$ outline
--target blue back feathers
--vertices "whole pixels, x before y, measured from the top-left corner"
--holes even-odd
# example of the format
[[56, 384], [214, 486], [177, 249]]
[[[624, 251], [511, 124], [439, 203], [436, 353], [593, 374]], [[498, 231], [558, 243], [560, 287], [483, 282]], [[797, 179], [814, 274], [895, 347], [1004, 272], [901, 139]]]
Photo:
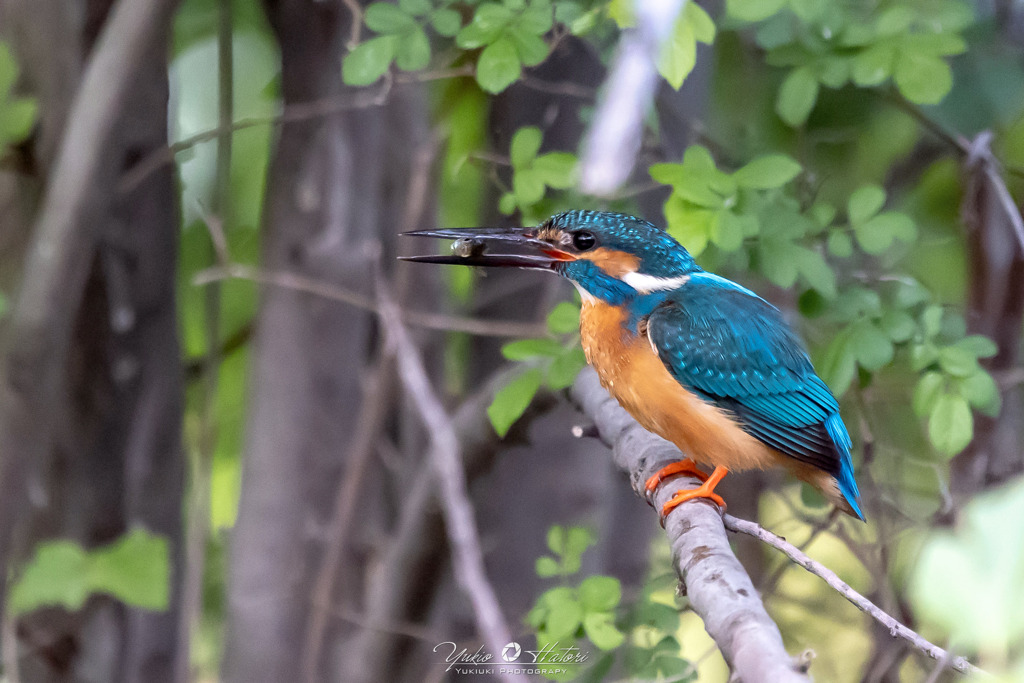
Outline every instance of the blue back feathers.
[[704, 272], [676, 240], [649, 222], [623, 214], [588, 211], [572, 211], [554, 216], [542, 228], [592, 232], [599, 247], [630, 254], [638, 258], [638, 273], [655, 278], [680, 278], [679, 288], [642, 293], [583, 258], [560, 264], [560, 273], [596, 297], [612, 305], [629, 307], [629, 329], [635, 332], [640, 321], [646, 318], [648, 339], [669, 371], [684, 387], [734, 415], [746, 432], [773, 448], [834, 475], [840, 491], [859, 518], [863, 519], [850, 454], [852, 442], [839, 414], [839, 404], [823, 381], [817, 376], [801, 343], [774, 307], [744, 287], [713, 274]]

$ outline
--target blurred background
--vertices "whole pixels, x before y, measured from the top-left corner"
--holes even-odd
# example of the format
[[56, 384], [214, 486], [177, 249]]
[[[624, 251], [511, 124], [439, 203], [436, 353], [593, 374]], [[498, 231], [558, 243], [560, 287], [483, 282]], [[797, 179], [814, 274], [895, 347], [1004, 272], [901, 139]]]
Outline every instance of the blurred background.
[[[435, 227], [533, 224], [562, 209], [595, 208], [638, 214], [668, 229], [706, 267], [754, 289], [785, 311], [841, 404], [850, 433], [868, 524], [837, 518], [816, 493], [776, 473], [730, 476], [721, 488], [732, 512], [784, 535], [912, 629], [1007, 681], [1024, 681], [1024, 477], [1021, 344], [1024, 283], [1024, 4], [1010, 0], [741, 0], [659, 5], [651, 0], [184, 0], [0, 0], [0, 561], [6, 569], [0, 640], [5, 681], [441, 681], [476, 677], [447, 671], [448, 643], [475, 653], [484, 641], [452, 566], [441, 491], [429, 450], [442, 428], [455, 433], [489, 580], [515, 640], [532, 649], [541, 635], [575, 645], [589, 658], [555, 679], [725, 682], [730, 672], [677, 587], [663, 532], [599, 442], [570, 433], [583, 420], [565, 396], [583, 362], [576, 332], [578, 299], [567, 282], [521, 271], [486, 273], [401, 263], [394, 257], [436, 248], [397, 233]], [[812, 676], [821, 681], [938, 681], [960, 677], [892, 636], [819, 580], [748, 538], [735, 538], [735, 549], [794, 655], [813, 650]], [[446, 414], [431, 423], [404, 381], [401, 356], [421, 362]], [[656, 68], [633, 89], [607, 84], [632, 47]], [[398, 344], [380, 321], [392, 303], [414, 346]], [[633, 112], [639, 127], [609, 134], [601, 122], [627, 121]]]

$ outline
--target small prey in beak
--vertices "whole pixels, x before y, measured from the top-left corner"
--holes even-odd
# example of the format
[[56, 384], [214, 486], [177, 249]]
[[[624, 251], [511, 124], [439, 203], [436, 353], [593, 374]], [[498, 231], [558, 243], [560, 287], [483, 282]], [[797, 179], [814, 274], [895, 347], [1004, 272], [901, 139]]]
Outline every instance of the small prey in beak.
[[532, 228], [452, 228], [446, 229], [413, 231], [401, 234], [416, 237], [431, 237], [455, 240], [451, 255], [427, 255], [398, 257], [402, 260], [426, 263], [493, 267], [514, 267], [530, 269], [552, 270], [558, 262], [574, 260], [574, 256], [559, 249], [549, 241], [537, 239]]

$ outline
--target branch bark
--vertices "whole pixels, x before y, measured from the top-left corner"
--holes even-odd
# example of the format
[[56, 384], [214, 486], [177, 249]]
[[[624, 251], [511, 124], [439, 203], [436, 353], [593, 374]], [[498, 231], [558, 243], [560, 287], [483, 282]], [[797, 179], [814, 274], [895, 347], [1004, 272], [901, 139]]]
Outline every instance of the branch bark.
[[[703, 620], [707, 631], [717, 644], [736, 679], [749, 683], [808, 683], [810, 679], [802, 668], [786, 651], [778, 628], [767, 612], [750, 578], [731, 550], [718, 508], [709, 502], [682, 506], [668, 517], [665, 530], [672, 549], [674, 564], [694, 610]], [[629, 474], [634, 491], [644, 497], [644, 482], [665, 464], [682, 458], [675, 446], [643, 429], [600, 385], [595, 372], [588, 368], [583, 371], [572, 389], [572, 398], [597, 428], [599, 437], [611, 447], [614, 463]], [[658, 510], [673, 494], [677, 487], [663, 486], [656, 493], [654, 503]], [[700, 485], [698, 481], [679, 478], [682, 487]]]

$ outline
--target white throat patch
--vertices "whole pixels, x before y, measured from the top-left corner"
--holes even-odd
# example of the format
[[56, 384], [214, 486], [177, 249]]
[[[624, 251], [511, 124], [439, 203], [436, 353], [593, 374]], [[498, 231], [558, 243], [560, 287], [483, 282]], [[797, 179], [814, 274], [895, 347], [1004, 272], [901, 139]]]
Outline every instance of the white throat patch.
[[630, 272], [621, 276], [621, 280], [641, 294], [648, 294], [652, 292], [677, 289], [687, 283], [690, 279], [690, 275], [685, 275], [668, 278], [658, 277], [635, 272]]

